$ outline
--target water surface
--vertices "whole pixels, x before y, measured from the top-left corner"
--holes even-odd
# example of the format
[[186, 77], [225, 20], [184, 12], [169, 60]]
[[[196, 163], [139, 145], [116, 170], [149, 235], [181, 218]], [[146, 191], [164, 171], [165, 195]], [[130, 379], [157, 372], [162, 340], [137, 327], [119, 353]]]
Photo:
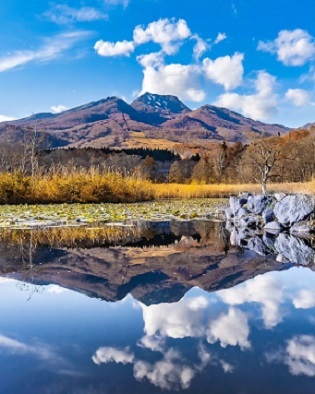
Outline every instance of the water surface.
[[0, 234], [0, 363], [0, 393], [147, 393], [174, 392], [199, 393], [314, 393], [315, 373], [315, 275], [313, 265], [302, 266], [304, 261], [279, 263], [273, 255], [262, 256], [229, 244], [230, 235], [221, 223], [206, 221], [140, 222], [121, 227], [31, 230], [3, 230]]

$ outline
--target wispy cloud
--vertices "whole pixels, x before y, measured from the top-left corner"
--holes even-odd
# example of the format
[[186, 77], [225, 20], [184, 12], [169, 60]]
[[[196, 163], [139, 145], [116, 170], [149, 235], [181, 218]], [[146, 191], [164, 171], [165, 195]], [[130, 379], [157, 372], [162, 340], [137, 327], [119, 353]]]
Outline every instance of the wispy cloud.
[[115, 6], [117, 5], [121, 5], [125, 8], [129, 5], [130, 1], [128, 0], [104, 0], [104, 3], [107, 4]]
[[225, 40], [227, 37], [226, 33], [223, 33], [219, 32], [215, 41], [214, 40], [214, 44], [216, 44], [220, 43], [220, 42]]
[[50, 10], [45, 13], [44, 16], [53, 22], [59, 24], [68, 24], [74, 22], [90, 22], [100, 20], [107, 20], [109, 15], [93, 7], [88, 7], [74, 8], [69, 6], [65, 4], [53, 4]]
[[42, 344], [37, 343], [33, 344], [28, 344], [6, 336], [0, 334], [0, 349], [9, 351], [16, 354], [31, 354], [40, 359], [46, 361], [52, 361], [54, 362], [62, 360], [49, 346]]
[[232, 2], [231, 5], [231, 9], [232, 13], [236, 16], [238, 13], [238, 11], [235, 3]]
[[211, 47], [208, 41], [204, 40], [197, 34], [194, 35], [190, 37], [195, 40], [196, 40], [196, 44], [194, 46], [193, 51], [193, 55], [195, 60], [198, 61], [203, 54], [208, 50], [211, 48]]
[[0, 72], [4, 72], [27, 64], [33, 62], [48, 62], [62, 56], [67, 51], [76, 45], [78, 42], [91, 36], [91, 32], [87, 31], [72, 31], [72, 32], [60, 34], [54, 37], [45, 39], [43, 45], [39, 48], [35, 50], [18, 50], [7, 54], [6, 56], [0, 57]]

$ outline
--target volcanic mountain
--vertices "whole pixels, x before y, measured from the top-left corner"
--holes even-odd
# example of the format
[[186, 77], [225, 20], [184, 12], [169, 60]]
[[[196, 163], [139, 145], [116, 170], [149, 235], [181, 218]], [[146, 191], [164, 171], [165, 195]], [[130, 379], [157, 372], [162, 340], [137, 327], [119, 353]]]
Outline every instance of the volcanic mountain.
[[175, 96], [168, 95], [164, 96], [154, 94], [146, 93], [135, 100], [131, 105], [134, 109], [138, 111], [142, 116], [148, 122], [152, 124], [160, 125], [169, 120], [177, 117], [181, 114], [187, 113], [191, 111], [188, 107], [184, 104]]
[[218, 141], [234, 142], [238, 141], [247, 142], [250, 137], [263, 135], [268, 136], [288, 133], [290, 129], [284, 126], [267, 124], [247, 118], [231, 110], [210, 105], [206, 105], [195, 110], [191, 110], [175, 96], [146, 93], [137, 99], [130, 105], [120, 98], [112, 97], [89, 103], [63, 112], [59, 114], [42, 113], [11, 122], [4, 122], [0, 124], [0, 135], [3, 142], [14, 141], [24, 132], [30, 132], [34, 129], [45, 135], [51, 146], [101, 147], [108, 146], [126, 146], [153, 144], [158, 145], [164, 141], [172, 143], [194, 143], [201, 146], [205, 143]]

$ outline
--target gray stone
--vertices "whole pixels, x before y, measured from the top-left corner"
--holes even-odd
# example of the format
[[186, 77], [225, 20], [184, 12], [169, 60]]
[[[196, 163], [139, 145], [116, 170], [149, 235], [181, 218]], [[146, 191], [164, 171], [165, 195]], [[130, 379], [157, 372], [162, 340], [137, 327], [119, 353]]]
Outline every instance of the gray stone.
[[254, 196], [249, 196], [247, 203], [247, 209], [251, 212], [253, 212], [254, 208]]
[[261, 221], [259, 217], [251, 215], [243, 217], [242, 217], [239, 222], [239, 225], [242, 227], [246, 227], [255, 229], [260, 227], [261, 223]]
[[239, 246], [240, 242], [240, 239], [237, 231], [234, 227], [230, 233], [230, 244], [233, 246]]
[[256, 237], [249, 239], [249, 240], [247, 244], [248, 249], [252, 250], [253, 251], [259, 255], [264, 256], [268, 255], [269, 252], [268, 249], [260, 237]]
[[231, 209], [232, 208], [226, 208], [225, 211], [225, 215], [228, 221], [229, 220], [230, 220], [234, 218], [234, 215]]
[[290, 233], [294, 234], [294, 233], [298, 234], [305, 233], [314, 233], [315, 231], [315, 225], [313, 221], [302, 221], [294, 224], [290, 229]]
[[240, 227], [237, 229], [239, 236], [240, 240], [246, 240], [253, 237], [257, 236], [256, 230], [250, 228], [244, 227]]
[[232, 196], [231, 195], [229, 203], [230, 207], [230, 209], [233, 215], [235, 215], [241, 207], [239, 201], [240, 200], [236, 197]]
[[272, 204], [273, 200], [274, 199], [270, 196], [258, 195], [257, 196], [253, 196], [249, 198], [248, 199], [247, 205], [247, 209], [257, 215], [261, 215], [264, 210]]
[[243, 206], [244, 205], [247, 203], [247, 199], [231, 196], [230, 199], [230, 206], [231, 212], [235, 215]]
[[269, 235], [268, 237], [268, 233], [265, 233], [262, 238], [263, 242], [270, 251], [273, 251], [274, 249], [274, 238]]
[[240, 196], [239, 198], [240, 206], [242, 207], [247, 204], [248, 198], [249, 197], [244, 197]]
[[240, 193], [238, 197], [243, 199], [247, 199], [246, 200], [251, 196], [253, 195], [251, 193], [243, 192], [245, 193]]
[[310, 247], [306, 244], [304, 240], [284, 233], [280, 233], [275, 242], [275, 248], [279, 254], [281, 254], [286, 259], [290, 262], [302, 265], [309, 265], [314, 263], [315, 255], [315, 251]]
[[284, 226], [288, 227], [293, 225], [294, 223], [305, 220], [307, 218], [313, 213], [315, 205], [314, 204], [314, 199], [312, 196], [303, 194], [296, 194], [287, 196], [282, 200], [277, 202], [274, 208], [274, 212], [275, 216], [280, 223]]
[[288, 261], [282, 254], [278, 254], [276, 258], [276, 261], [280, 263], [287, 263]]
[[262, 212], [262, 216], [263, 218], [265, 223], [268, 223], [274, 221], [275, 217], [273, 211], [274, 210], [270, 207], [268, 207]]
[[286, 196], [286, 194], [284, 193], [275, 193], [274, 196], [277, 201], [279, 201], [283, 200]]
[[282, 229], [280, 224], [276, 221], [272, 221], [272, 222], [267, 223], [264, 227], [265, 230], [269, 232], [271, 232], [268, 230], [272, 230], [274, 232], [280, 232], [281, 230]]
[[249, 211], [246, 209], [242, 207], [238, 212], [236, 216], [237, 216], [238, 220], [239, 219], [249, 214]]
[[226, 227], [225, 225], [226, 231], [227, 229], [230, 233], [234, 228], [234, 224], [231, 220], [227, 220], [226, 223]]

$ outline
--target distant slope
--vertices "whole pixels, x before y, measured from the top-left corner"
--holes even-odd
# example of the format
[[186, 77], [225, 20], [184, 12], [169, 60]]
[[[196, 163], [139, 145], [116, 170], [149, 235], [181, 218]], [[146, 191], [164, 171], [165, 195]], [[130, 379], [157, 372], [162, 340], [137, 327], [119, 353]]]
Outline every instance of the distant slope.
[[178, 117], [163, 124], [166, 133], [170, 131], [181, 130], [186, 130], [187, 133], [193, 133], [200, 138], [222, 140], [233, 142], [240, 141], [245, 143], [248, 138], [262, 135], [269, 136], [287, 133], [290, 129], [281, 125], [272, 125], [253, 120], [231, 110], [210, 105], [205, 105], [198, 109]]
[[139, 97], [130, 105], [121, 99], [113, 97], [93, 102], [56, 114], [46, 113], [36, 114], [29, 117], [11, 122], [0, 123], [0, 135], [2, 142], [13, 142], [19, 140], [24, 129], [29, 131], [35, 128], [45, 134], [50, 145], [57, 146], [91, 146], [95, 147], [114, 146], [132, 146], [133, 140], [137, 141], [138, 147], [142, 140], [145, 145], [145, 139], [169, 141], [171, 147], [173, 142], [182, 143], [193, 143], [202, 146], [207, 142], [225, 141], [230, 142], [248, 142], [251, 137], [264, 135], [268, 136], [288, 133], [290, 129], [280, 125], [271, 125], [250, 119], [228, 109], [209, 105], [205, 105], [195, 110], [191, 110], [175, 96], [146, 93]]
[[22, 125], [36, 124], [39, 129], [48, 130], [62, 130], [71, 128], [79, 125], [93, 123], [99, 121], [111, 119], [123, 124], [126, 119], [140, 120], [140, 117], [137, 111], [124, 101], [116, 97], [109, 97], [109, 98], [90, 103], [68, 110], [56, 115], [49, 114], [52, 116], [42, 117], [33, 116], [24, 119], [12, 122], [14, 124]]
[[301, 129], [308, 130], [314, 130], [315, 132], [315, 121], [314, 123], [310, 123], [306, 124], [305, 125], [301, 127]]

